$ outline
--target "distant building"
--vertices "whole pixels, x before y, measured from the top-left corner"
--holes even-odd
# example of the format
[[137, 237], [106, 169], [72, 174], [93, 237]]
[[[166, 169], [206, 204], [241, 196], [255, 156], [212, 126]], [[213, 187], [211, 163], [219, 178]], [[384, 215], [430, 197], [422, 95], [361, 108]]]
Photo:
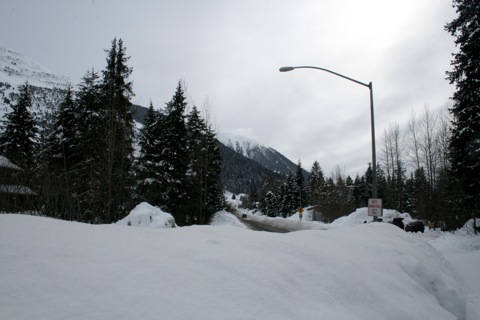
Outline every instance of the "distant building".
[[29, 188], [25, 186], [18, 184], [18, 176], [22, 169], [14, 164], [9, 160], [6, 157], [0, 156], [0, 212], [16, 212], [35, 209], [32, 200], [36, 197], [36, 193]]
[[306, 211], [311, 212], [312, 221], [314, 221], [325, 222], [323, 213], [324, 209], [322, 206], [318, 205], [313, 205], [315, 206], [312, 206], [305, 208]]
[[311, 213], [312, 221], [317, 221], [326, 223], [330, 223], [334, 221], [338, 217], [333, 214], [331, 210], [328, 210], [328, 208], [324, 206], [320, 205], [315, 205], [305, 208], [307, 211]]

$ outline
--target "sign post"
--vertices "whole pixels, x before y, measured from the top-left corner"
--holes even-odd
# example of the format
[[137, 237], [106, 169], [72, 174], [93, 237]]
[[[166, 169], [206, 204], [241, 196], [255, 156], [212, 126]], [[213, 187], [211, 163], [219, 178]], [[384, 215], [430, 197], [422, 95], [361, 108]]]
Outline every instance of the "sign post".
[[299, 215], [299, 220], [302, 221], [303, 213], [303, 208], [301, 207], [299, 207], [297, 211], [298, 211]]
[[382, 199], [372, 198], [371, 197], [368, 201], [368, 216], [373, 216], [374, 221], [376, 221], [377, 217], [381, 217], [382, 215]]

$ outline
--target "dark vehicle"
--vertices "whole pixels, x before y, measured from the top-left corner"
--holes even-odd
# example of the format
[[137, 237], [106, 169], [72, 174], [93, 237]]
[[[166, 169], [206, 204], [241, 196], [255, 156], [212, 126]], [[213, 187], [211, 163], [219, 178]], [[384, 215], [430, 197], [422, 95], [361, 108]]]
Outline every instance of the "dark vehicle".
[[422, 221], [410, 221], [405, 227], [405, 231], [408, 232], [417, 232], [419, 231], [423, 233], [425, 229], [425, 227]]
[[403, 218], [395, 218], [389, 223], [393, 223], [392, 224], [397, 226], [403, 230], [404, 228]]

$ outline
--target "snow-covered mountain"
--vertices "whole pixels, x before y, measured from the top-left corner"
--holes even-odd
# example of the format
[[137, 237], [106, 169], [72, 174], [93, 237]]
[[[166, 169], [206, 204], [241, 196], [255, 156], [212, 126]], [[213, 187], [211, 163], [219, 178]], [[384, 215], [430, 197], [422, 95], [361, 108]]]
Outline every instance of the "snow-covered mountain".
[[58, 106], [64, 97], [65, 90], [71, 82], [67, 77], [56, 74], [33, 60], [1, 43], [0, 44], [0, 119], [2, 119], [6, 113], [11, 112], [10, 103], [14, 101], [15, 95], [18, 91], [18, 86], [22, 85], [28, 82], [32, 89], [32, 114], [40, 121], [44, 121], [51, 118], [51, 114]]
[[65, 89], [70, 82], [68, 78], [64, 76], [56, 74], [48, 69], [19, 52], [0, 43], [0, 83], [8, 83], [13, 86], [23, 85], [27, 79], [29, 84], [36, 87], [49, 88], [51, 89], [56, 88]]
[[250, 139], [238, 135], [221, 132], [217, 134], [217, 138], [226, 146], [247, 158], [252, 160], [260, 164], [264, 167], [272, 171], [285, 175], [291, 172], [295, 173], [297, 164], [294, 163], [273, 148], [269, 147]]

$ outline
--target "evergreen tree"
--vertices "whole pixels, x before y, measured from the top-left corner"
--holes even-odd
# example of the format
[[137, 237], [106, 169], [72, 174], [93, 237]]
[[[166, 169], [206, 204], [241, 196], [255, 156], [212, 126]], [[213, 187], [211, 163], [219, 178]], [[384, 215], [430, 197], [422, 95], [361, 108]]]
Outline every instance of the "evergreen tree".
[[472, 213], [474, 217], [480, 215], [480, 92], [479, 88], [480, 74], [480, 2], [476, 0], [453, 0], [453, 5], [456, 9], [458, 17], [445, 26], [446, 31], [456, 38], [455, 43], [460, 50], [453, 55], [454, 58], [451, 63], [453, 70], [447, 73], [449, 82], [457, 87], [453, 97], [454, 104], [450, 111], [453, 116], [453, 127], [450, 148], [451, 161], [453, 171], [460, 181], [464, 195], [464, 207]]
[[157, 142], [159, 131], [161, 113], [155, 110], [151, 101], [144, 120], [144, 127], [140, 130], [139, 141], [140, 153], [139, 158], [141, 165], [146, 166], [153, 162], [158, 161], [158, 149]]
[[186, 210], [187, 223], [196, 223], [205, 224], [209, 222], [212, 215], [216, 212], [224, 207], [223, 192], [220, 177], [222, 164], [218, 146], [218, 142], [213, 131], [207, 125], [205, 121], [201, 116], [195, 105], [187, 117], [187, 149], [189, 153], [188, 158], [189, 160], [187, 174], [187, 186], [188, 206], [192, 208]]
[[280, 187], [283, 182], [276, 179], [271, 178], [267, 178], [264, 182], [261, 192], [260, 204], [259, 207], [261, 211], [269, 216], [281, 216], [281, 197], [279, 194]]
[[346, 185], [345, 181], [340, 173], [341, 172], [338, 172], [334, 186], [333, 197], [333, 206], [334, 208], [333, 213], [337, 216], [339, 217], [345, 214], [346, 208], [345, 210], [347, 199], [347, 194], [348, 194]]
[[308, 183], [307, 181], [308, 188], [308, 192], [310, 196], [310, 204], [315, 205], [323, 204], [324, 200], [324, 194], [325, 180], [323, 172], [318, 162], [319, 161], [315, 161], [312, 166], [310, 174], [308, 178]]
[[200, 219], [200, 223], [208, 223], [214, 213], [226, 207], [221, 177], [223, 162], [220, 153], [220, 149], [218, 145], [218, 141], [215, 133], [211, 127], [207, 126], [204, 149], [202, 147], [202, 152], [205, 159], [206, 170], [205, 171], [206, 175], [205, 179], [206, 205], [206, 209], [203, 218], [205, 220]]
[[395, 178], [390, 175], [388, 175], [386, 179], [386, 183], [387, 187], [384, 193], [383, 202], [383, 206], [387, 208], [393, 208], [395, 201], [396, 195], [394, 191], [395, 187]]
[[187, 135], [186, 120], [185, 111], [187, 104], [183, 89], [180, 80], [172, 100], [166, 106], [164, 123], [160, 136], [161, 140], [158, 144], [162, 146], [161, 159], [159, 169], [163, 180], [168, 185], [167, 200], [167, 210], [173, 214], [178, 224], [183, 225], [187, 224], [186, 210], [186, 206], [188, 202], [186, 190], [186, 177], [188, 166]]
[[94, 222], [102, 220], [100, 213], [104, 211], [105, 201], [102, 182], [104, 180], [102, 171], [105, 151], [107, 147], [104, 137], [105, 129], [104, 121], [105, 117], [102, 105], [101, 86], [99, 75], [93, 69], [86, 72], [79, 85], [75, 100], [76, 114], [76, 134], [78, 146], [74, 149], [78, 151], [76, 158], [78, 158], [72, 166], [72, 187], [79, 206], [82, 217], [82, 221], [89, 222]]
[[38, 130], [35, 121], [30, 112], [32, 102], [31, 87], [27, 82], [19, 87], [19, 95], [16, 103], [12, 105], [12, 111], [5, 116], [6, 120], [6, 124], [3, 131], [0, 136], [0, 153], [12, 162], [23, 169], [23, 181], [18, 182], [22, 184], [27, 184], [31, 177], [31, 173], [33, 172], [35, 163], [35, 156], [38, 150], [37, 135]]
[[138, 196], [143, 200], [159, 206], [174, 214], [177, 224], [181, 225], [200, 224], [207, 224], [213, 214], [224, 207], [225, 202], [220, 178], [222, 163], [215, 133], [209, 128], [195, 105], [185, 117], [186, 104], [183, 89], [180, 82], [175, 94], [163, 112], [154, 111], [152, 104], [147, 113], [144, 127], [141, 131], [139, 140], [140, 150], [138, 176], [140, 180], [137, 190]]
[[358, 208], [365, 207], [363, 195], [367, 192], [364, 190], [365, 186], [365, 178], [364, 176], [360, 177], [357, 172], [356, 178], [355, 176], [354, 184], [353, 189], [354, 187], [353, 195], [355, 207]]
[[384, 170], [383, 170], [381, 165], [378, 162], [376, 167], [377, 171], [377, 197], [381, 199], [383, 199], [385, 197], [385, 193], [387, 188], [387, 181]]
[[285, 181], [281, 186], [279, 191], [280, 197], [280, 211], [283, 217], [288, 217], [292, 213], [298, 208], [298, 204], [296, 196], [297, 183], [294, 176], [291, 171], [287, 176]]
[[362, 195], [362, 199], [365, 207], [366, 206], [368, 205], [368, 199], [372, 197], [372, 192], [373, 174], [373, 170], [370, 162], [366, 171], [364, 175], [365, 179], [364, 180], [364, 185], [362, 189], [363, 189], [364, 193]]
[[[401, 212], [405, 211], [404, 210], [404, 190], [405, 174], [405, 170], [402, 162], [399, 160], [397, 164], [393, 173], [392, 182], [390, 186], [388, 186], [392, 192], [391, 191], [392, 198], [392, 202], [391, 207]], [[378, 188], [381, 190], [386, 190], [383, 188]]]
[[431, 219], [431, 214], [428, 207], [430, 194], [429, 191], [430, 190], [429, 185], [425, 171], [423, 167], [418, 168], [420, 169], [415, 170], [414, 176], [415, 196], [415, 206], [414, 204], [415, 209], [413, 212], [416, 218], [423, 219]]
[[139, 141], [140, 153], [137, 165], [138, 176], [139, 182], [136, 189], [137, 195], [141, 201], [145, 201], [153, 205], [165, 208], [166, 201], [165, 196], [167, 188], [166, 184], [159, 169], [161, 159], [162, 145], [160, 145], [162, 128], [164, 124], [165, 115], [161, 112], [154, 110], [151, 102], [145, 118], [145, 125], [140, 131]]
[[75, 148], [77, 144], [77, 140], [76, 133], [77, 125], [76, 112], [74, 104], [72, 88], [68, 86], [64, 101], [60, 105], [59, 111], [57, 115], [51, 140], [54, 142], [52, 145], [54, 155], [61, 155], [63, 170], [67, 172], [70, 171], [72, 163], [76, 160], [74, 158], [77, 154]]
[[296, 174], [295, 178], [296, 184], [295, 192], [297, 207], [301, 207], [305, 206], [308, 202], [309, 201], [309, 197], [307, 191], [307, 186], [305, 182], [305, 175], [304, 177], [301, 161], [299, 160], [297, 164], [296, 170]]
[[325, 189], [326, 196], [325, 201], [325, 207], [327, 210], [327, 215], [329, 218], [329, 220], [333, 220], [332, 217], [336, 216], [336, 211], [337, 199], [336, 188], [335, 183], [332, 177], [326, 178]]
[[348, 175], [345, 181], [346, 192], [346, 196], [345, 209], [344, 214], [349, 214], [354, 211], [356, 207], [354, 195], [354, 183], [353, 179], [349, 176]]
[[105, 198], [106, 205], [103, 209], [104, 222], [113, 222], [122, 217], [131, 209], [133, 196], [131, 192], [133, 184], [132, 173], [134, 125], [131, 110], [131, 104], [130, 100], [133, 96], [132, 84], [128, 79], [132, 71], [127, 65], [126, 49], [123, 45], [123, 41], [114, 39], [111, 48], [107, 53], [107, 65], [103, 72], [103, 77], [101, 86], [103, 114], [106, 132], [104, 134], [107, 148], [103, 154], [105, 162], [98, 164], [103, 166], [102, 170], [104, 179], [102, 183], [105, 189]]
[[197, 108], [194, 105], [186, 120], [187, 134], [187, 149], [189, 153], [188, 158], [187, 182], [188, 184], [187, 189], [188, 200], [185, 205], [189, 207], [186, 213], [186, 220], [187, 224], [198, 223], [200, 219], [204, 223], [205, 208], [207, 195], [206, 182], [208, 166], [207, 165], [207, 159], [208, 155], [204, 152], [206, 144], [206, 125], [201, 117]]
[[405, 183], [404, 192], [405, 203], [404, 210], [406, 212], [412, 213], [416, 211], [416, 195], [415, 178], [413, 172], [410, 175], [410, 177], [406, 179]]
[[439, 202], [437, 207], [440, 208], [435, 212], [436, 216], [432, 217], [437, 221], [444, 221], [446, 226], [441, 226], [449, 230], [455, 230], [462, 227], [465, 223], [465, 218], [468, 219], [469, 217], [462, 202], [462, 188], [459, 179], [455, 176], [453, 174], [451, 170], [442, 170], [438, 179], [437, 189]]
[[78, 123], [74, 103], [72, 88], [68, 86], [64, 99], [60, 105], [58, 110], [54, 115], [54, 123], [40, 156], [42, 160], [39, 172], [39, 182], [41, 185], [41, 196], [46, 214], [68, 220], [81, 219], [77, 204], [73, 197], [74, 191], [72, 187], [74, 182], [73, 178], [72, 169], [79, 160], [78, 139], [76, 135], [78, 127]]
[[278, 212], [277, 198], [273, 191], [268, 191], [265, 196], [262, 202], [261, 210], [268, 216], [273, 217], [277, 216]]

